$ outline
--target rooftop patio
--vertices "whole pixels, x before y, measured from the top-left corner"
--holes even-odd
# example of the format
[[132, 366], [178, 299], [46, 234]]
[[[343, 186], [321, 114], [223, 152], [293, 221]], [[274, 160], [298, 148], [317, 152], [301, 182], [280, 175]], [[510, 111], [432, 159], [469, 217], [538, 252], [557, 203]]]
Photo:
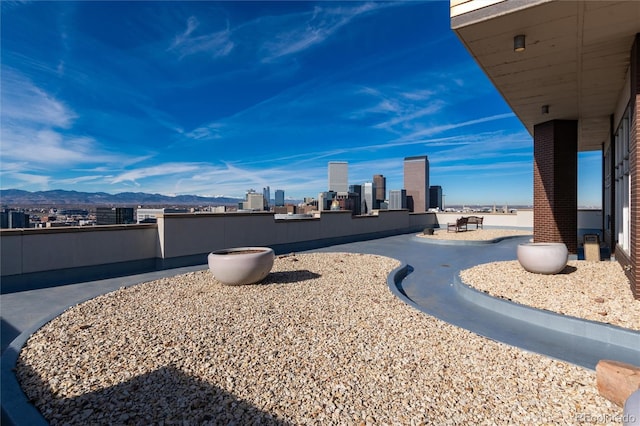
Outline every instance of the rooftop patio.
[[[598, 329], [588, 338], [566, 326], [561, 315], [541, 323], [526, 313], [497, 312], [506, 301], [494, 299], [498, 306], [482, 307], [452, 283], [460, 270], [489, 262], [514, 260], [516, 244], [530, 237], [511, 238], [491, 245], [433, 245], [413, 233], [339, 245], [278, 259], [274, 271], [263, 285], [234, 288], [219, 285], [202, 266], [2, 295], [3, 325], [13, 324], [21, 334], [3, 354], [3, 406], [16, 424], [32, 424], [40, 418], [7, 377], [17, 358], [17, 352], [32, 332], [77, 302], [144, 281], [159, 281], [118, 291], [58, 318], [48, 327], [55, 339], [35, 340], [23, 364], [46, 362], [52, 372], [63, 372], [54, 382], [34, 384], [41, 394], [55, 382], [58, 407], [72, 407], [76, 422], [144, 419], [127, 401], [149, 405], [160, 390], [164, 407], [155, 406], [157, 418], [180, 420], [170, 406], [175, 403], [188, 421], [212, 421], [229, 416], [275, 423], [362, 421], [438, 422], [453, 419], [468, 423], [490, 418], [500, 422], [527, 421], [575, 421], [579, 415], [620, 415], [620, 410], [596, 394], [593, 373], [577, 366], [592, 368], [599, 359], [637, 360], [640, 333], [601, 324], [580, 322], [580, 327]], [[83, 373], [81, 367], [93, 351], [115, 357], [100, 368]], [[144, 295], [130, 320], [112, 322], [134, 294]], [[597, 340], [620, 332], [627, 348]], [[92, 404], [112, 398], [114, 417]], [[139, 338], [149, 319], [159, 329]], [[199, 314], [176, 315], [176, 309], [188, 311], [196, 306]], [[79, 387], [64, 389], [59, 380], [75, 382]], [[113, 395], [129, 392], [128, 398], [113, 399]], [[196, 333], [205, 328], [212, 341]], [[205, 399], [190, 398], [192, 388]], [[100, 382], [104, 373], [113, 383]], [[78, 342], [71, 351], [67, 339]], [[37, 355], [43, 348], [50, 359]], [[57, 362], [71, 362], [66, 368]], [[85, 317], [80, 321], [74, 311]]]

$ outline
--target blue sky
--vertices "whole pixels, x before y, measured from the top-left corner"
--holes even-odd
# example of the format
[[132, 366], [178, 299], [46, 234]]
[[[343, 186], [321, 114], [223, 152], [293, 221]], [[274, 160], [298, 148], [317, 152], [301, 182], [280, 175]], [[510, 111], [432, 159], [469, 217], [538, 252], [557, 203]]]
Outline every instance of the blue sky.
[[[375, 173], [387, 176], [387, 190], [403, 187], [403, 157], [429, 155], [432, 185], [442, 185], [447, 204], [532, 204], [532, 139], [449, 28], [449, 2], [33, 2], [3, 1], [1, 39], [1, 187], [34, 191], [52, 189], [88, 191], [244, 196], [246, 189], [283, 189], [287, 198], [314, 196], [327, 189], [327, 162], [348, 160], [350, 184], [369, 182]], [[579, 204], [600, 205], [599, 153], [580, 154]]]

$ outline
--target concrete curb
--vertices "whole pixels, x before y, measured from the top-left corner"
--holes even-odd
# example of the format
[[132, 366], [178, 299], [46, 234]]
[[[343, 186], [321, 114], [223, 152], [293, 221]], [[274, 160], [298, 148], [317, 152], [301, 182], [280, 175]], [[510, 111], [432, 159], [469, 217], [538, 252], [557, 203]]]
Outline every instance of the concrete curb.
[[[31, 404], [19, 384], [15, 372], [17, 360], [21, 350], [31, 336], [48, 323], [71, 308], [101, 295], [109, 293], [116, 290], [110, 289], [103, 291], [99, 291], [95, 294], [54, 311], [32, 326], [26, 329], [13, 340], [1, 355], [0, 360], [0, 403], [2, 424], [15, 425], [25, 425], [36, 426], [49, 424], [33, 404]], [[129, 287], [164, 276], [170, 276], [206, 268], [206, 265], [197, 265], [190, 267], [176, 268], [129, 276], [127, 281], [120, 286]]]
[[66, 309], [50, 314], [47, 318], [21, 333], [18, 337], [14, 339], [3, 353], [0, 360], [1, 392], [2, 423], [6, 422], [11, 425], [29, 425], [36, 426], [49, 424], [33, 404], [31, 404], [19, 384], [15, 372], [15, 368], [20, 351], [32, 334], [52, 320], [63, 313]]
[[469, 246], [479, 246], [493, 244], [497, 243], [504, 240], [528, 237], [528, 235], [524, 235], [510, 236], [501, 237], [489, 240], [442, 240], [425, 238], [414, 235], [412, 240], [423, 243], [437, 245], [446, 245]]
[[534, 323], [538, 326], [551, 330], [601, 342], [625, 348], [637, 352], [640, 360], [640, 332], [608, 324], [559, 314], [551, 311], [538, 309], [489, 295], [463, 283], [457, 275], [453, 279], [453, 288], [459, 296], [469, 302], [487, 309], [521, 321]]

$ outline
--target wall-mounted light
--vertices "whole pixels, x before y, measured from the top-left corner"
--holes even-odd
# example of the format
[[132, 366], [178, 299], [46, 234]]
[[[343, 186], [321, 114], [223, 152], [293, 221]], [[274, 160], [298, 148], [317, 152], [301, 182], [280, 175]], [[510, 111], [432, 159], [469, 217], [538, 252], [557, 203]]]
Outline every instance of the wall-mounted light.
[[549, 105], [543, 105], [541, 108], [541, 113], [544, 114], [549, 114]]
[[525, 35], [521, 34], [520, 35], [516, 35], [514, 38], [514, 51], [517, 52], [521, 52], [525, 50]]

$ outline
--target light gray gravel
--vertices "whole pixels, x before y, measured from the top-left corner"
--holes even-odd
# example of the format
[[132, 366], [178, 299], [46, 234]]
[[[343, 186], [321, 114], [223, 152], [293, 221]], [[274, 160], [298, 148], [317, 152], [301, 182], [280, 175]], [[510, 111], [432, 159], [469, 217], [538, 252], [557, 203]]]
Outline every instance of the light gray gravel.
[[72, 308], [37, 332], [27, 343], [20, 356], [16, 372], [27, 395], [52, 424], [405, 424], [580, 424], [591, 418], [613, 425], [622, 411], [596, 393], [594, 372], [488, 340], [414, 310], [394, 297], [386, 285], [387, 274], [400, 263], [380, 256], [338, 253], [315, 253], [276, 258], [273, 271], [262, 285], [222, 286], [205, 270], [143, 284], [102, 296]]
[[629, 282], [619, 263], [610, 261], [595, 262], [577, 261], [568, 261], [567, 267], [562, 273], [553, 275], [536, 274], [524, 270], [517, 261], [492, 262], [461, 271], [460, 276], [463, 282], [479, 290], [485, 291], [494, 296], [511, 300], [517, 303], [589, 320], [607, 323], [630, 329], [640, 330], [640, 301], [633, 298]]

